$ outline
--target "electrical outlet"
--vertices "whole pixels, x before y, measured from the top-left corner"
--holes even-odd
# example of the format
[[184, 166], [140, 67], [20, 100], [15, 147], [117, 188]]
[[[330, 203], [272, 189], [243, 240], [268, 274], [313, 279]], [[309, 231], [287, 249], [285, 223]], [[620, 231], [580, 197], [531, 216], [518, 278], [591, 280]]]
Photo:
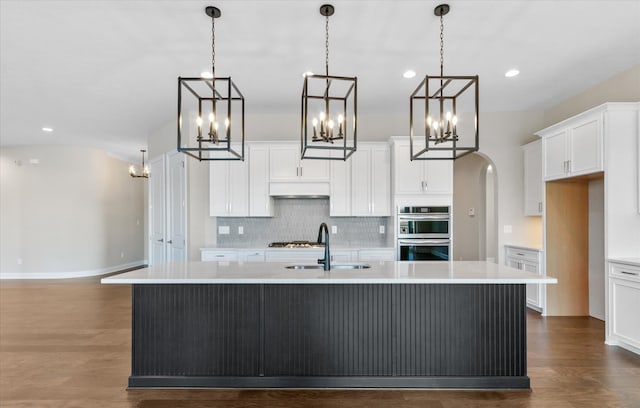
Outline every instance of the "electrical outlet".
[[230, 233], [230, 227], [228, 226], [219, 226], [218, 229], [218, 233], [221, 235], [226, 235]]
[[238, 226], [238, 233], [239, 235], [243, 235], [244, 234], [244, 230], [243, 226]]
[[334, 225], [332, 226], [331, 227], [331, 233], [333, 234], [337, 234], [337, 227], [338, 226]]
[[384, 234], [385, 232], [385, 227], [384, 225], [380, 225], [379, 228], [379, 232], [380, 234]]

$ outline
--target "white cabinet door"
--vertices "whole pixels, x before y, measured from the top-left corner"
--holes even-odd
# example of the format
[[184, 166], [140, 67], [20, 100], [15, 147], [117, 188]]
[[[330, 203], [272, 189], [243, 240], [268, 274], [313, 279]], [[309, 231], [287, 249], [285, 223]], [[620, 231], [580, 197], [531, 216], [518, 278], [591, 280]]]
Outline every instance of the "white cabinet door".
[[537, 133], [544, 138], [543, 146], [544, 162], [544, 180], [552, 180], [594, 173], [603, 170], [603, 112], [591, 112], [567, 120], [560, 125], [555, 125], [550, 128], [541, 131]]
[[524, 214], [527, 216], [537, 216], [542, 215], [543, 207], [542, 201], [544, 185], [542, 174], [542, 140], [540, 139], [523, 146], [524, 164]]
[[346, 161], [340, 160], [332, 160], [330, 166], [331, 175], [330, 176], [330, 216], [351, 216], [351, 174], [353, 157], [359, 152], [357, 151], [351, 158]]
[[568, 155], [567, 151], [568, 147], [567, 136], [567, 132], [563, 130], [545, 138], [543, 148], [544, 146], [544, 172], [545, 180], [552, 180], [566, 177]]
[[570, 128], [570, 150], [571, 154], [569, 158], [569, 169], [572, 175], [588, 174], [602, 170], [602, 135], [601, 137], [602, 127], [600, 116], [574, 127]]
[[328, 160], [300, 160], [300, 146], [297, 144], [273, 144], [270, 148], [270, 181], [329, 181], [330, 177], [330, 168]]
[[[330, 168], [328, 160], [314, 160], [308, 159], [306, 160], [300, 160], [300, 179], [304, 181], [329, 181], [330, 177]], [[299, 151], [296, 152], [298, 158], [300, 155]]]
[[418, 160], [411, 161], [409, 153], [410, 147], [406, 144], [396, 143], [394, 146], [394, 192], [396, 195], [417, 194], [423, 194], [424, 169], [423, 162]]
[[390, 179], [391, 166], [390, 161], [390, 149], [388, 145], [383, 147], [373, 147], [371, 150], [371, 198], [372, 208], [371, 215], [376, 216], [391, 216], [391, 202]]
[[271, 181], [286, 181], [297, 180], [300, 176], [299, 158], [300, 156], [299, 148], [295, 145], [291, 144], [292, 145], [274, 145], [270, 146], [269, 157], [270, 155], [269, 172]]
[[269, 150], [268, 146], [263, 146], [249, 145], [249, 216], [256, 217], [269, 217], [274, 215], [273, 199], [269, 195]]
[[430, 194], [434, 193], [439, 194], [453, 194], [453, 160], [424, 160], [425, 170], [424, 191]]
[[640, 308], [640, 282], [622, 279], [609, 278], [610, 308], [610, 320], [606, 324], [611, 325], [610, 330], [615, 337], [623, 342], [640, 350]]
[[239, 260], [245, 262], [265, 262], [265, 251], [261, 250], [239, 250]]
[[249, 203], [248, 196], [249, 190], [248, 169], [247, 162], [239, 161], [214, 161], [210, 163], [210, 216], [223, 217], [229, 216], [236, 217], [249, 215]]
[[234, 261], [238, 261], [238, 251], [234, 249], [216, 250], [218, 249], [207, 249], [201, 251], [201, 261], [205, 262], [212, 261], [227, 261], [225, 262]]
[[372, 212], [371, 209], [371, 187], [372, 181], [371, 166], [371, 158], [372, 154], [371, 149], [361, 147], [351, 156], [352, 168], [351, 178], [352, 182], [351, 194], [352, 212], [352, 216], [370, 216]]

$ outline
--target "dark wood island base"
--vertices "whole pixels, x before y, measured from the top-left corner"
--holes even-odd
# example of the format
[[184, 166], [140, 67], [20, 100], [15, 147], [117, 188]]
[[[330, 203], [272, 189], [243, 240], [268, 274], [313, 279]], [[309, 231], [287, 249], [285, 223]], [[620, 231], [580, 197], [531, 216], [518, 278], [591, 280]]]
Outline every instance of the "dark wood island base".
[[480, 389], [530, 389], [530, 381], [527, 375], [525, 284], [133, 284], [132, 374], [129, 379], [129, 388], [170, 387], [277, 388], [457, 388]]

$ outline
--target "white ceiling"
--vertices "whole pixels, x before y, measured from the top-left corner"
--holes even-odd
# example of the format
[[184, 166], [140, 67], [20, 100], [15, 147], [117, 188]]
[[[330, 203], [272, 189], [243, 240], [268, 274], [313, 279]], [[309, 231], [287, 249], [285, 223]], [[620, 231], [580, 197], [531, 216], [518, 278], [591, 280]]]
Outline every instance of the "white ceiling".
[[[176, 117], [177, 76], [197, 76], [211, 67], [211, 24], [203, 9], [210, 4], [222, 9], [222, 17], [216, 21], [216, 71], [219, 76], [231, 76], [246, 98], [246, 115], [287, 113], [298, 115], [303, 72], [310, 70], [321, 74], [324, 67], [324, 20], [318, 10], [323, 1], [309, 0], [127, 1], [122, 0], [40, 1], [0, 0], [0, 145], [61, 143], [99, 147], [117, 156], [139, 160], [137, 149], [146, 146], [148, 134]], [[640, 0], [465, 0], [450, 0], [451, 11], [445, 18], [445, 75], [480, 75], [480, 111], [543, 110], [640, 62]], [[424, 75], [439, 73], [439, 22], [432, 9], [442, 1], [424, 0], [332, 0], [337, 12], [330, 18], [330, 74], [359, 77], [358, 113], [408, 113], [408, 96]], [[522, 72], [517, 78], [507, 79], [503, 73], [514, 66]], [[419, 76], [408, 81], [401, 76], [406, 69], [414, 69]], [[51, 134], [40, 131], [43, 125], [55, 128]], [[247, 140], [256, 139], [249, 131]]]

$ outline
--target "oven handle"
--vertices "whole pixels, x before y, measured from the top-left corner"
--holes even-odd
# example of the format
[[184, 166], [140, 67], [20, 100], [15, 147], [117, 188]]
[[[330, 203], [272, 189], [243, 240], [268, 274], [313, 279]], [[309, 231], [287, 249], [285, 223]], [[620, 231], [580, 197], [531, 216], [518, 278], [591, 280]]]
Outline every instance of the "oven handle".
[[399, 220], [406, 220], [410, 221], [417, 220], [447, 220], [450, 218], [449, 214], [435, 214], [429, 215], [419, 214], [421, 215], [415, 214], [417, 215], [412, 215], [408, 216], [404, 215], [400, 215], [398, 216]]
[[448, 239], [401, 239], [397, 241], [399, 245], [405, 244], [406, 245], [433, 245], [450, 244], [450, 240]]

